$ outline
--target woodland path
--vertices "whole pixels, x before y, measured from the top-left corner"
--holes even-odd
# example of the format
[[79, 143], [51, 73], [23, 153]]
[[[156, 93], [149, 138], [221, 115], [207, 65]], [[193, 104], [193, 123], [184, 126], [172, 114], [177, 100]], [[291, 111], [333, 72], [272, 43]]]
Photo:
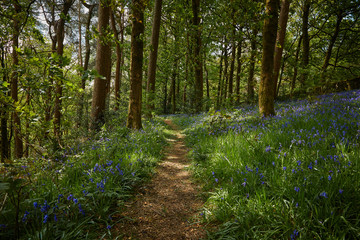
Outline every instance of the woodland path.
[[120, 222], [114, 229], [119, 235], [123, 235], [123, 239], [156, 239], [163, 240], [194, 239], [200, 239], [205, 237], [205, 232], [199, 221], [199, 212], [204, 202], [199, 198], [199, 189], [191, 180], [191, 176], [187, 169], [189, 165], [189, 161], [186, 156], [188, 151], [184, 143], [184, 136], [170, 120], [164, 120], [172, 129], [174, 133], [172, 139], [168, 139], [170, 145], [165, 148], [165, 159], [161, 161], [151, 182], [141, 189], [133, 201], [127, 204], [125, 211], [121, 214], [124, 220]]

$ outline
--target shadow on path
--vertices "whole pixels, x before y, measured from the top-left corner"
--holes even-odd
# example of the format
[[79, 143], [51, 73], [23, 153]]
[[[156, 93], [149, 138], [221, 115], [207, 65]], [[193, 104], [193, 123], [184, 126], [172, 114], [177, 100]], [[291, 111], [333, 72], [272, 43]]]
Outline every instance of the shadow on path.
[[180, 132], [176, 126], [169, 120], [164, 120], [175, 132], [175, 138], [168, 139], [170, 146], [165, 148], [165, 158], [159, 165], [155, 175], [150, 183], [144, 187], [144, 191], [138, 194], [134, 200], [126, 206], [128, 206], [122, 214], [124, 220], [113, 228], [119, 235], [123, 235], [123, 239], [162, 239], [166, 240], [189, 239], [199, 239], [205, 237], [205, 232], [198, 220], [199, 210], [203, 204], [199, 196], [198, 188], [191, 180], [191, 176], [187, 169], [189, 165], [189, 161], [186, 156], [188, 151], [183, 140], [184, 136]]

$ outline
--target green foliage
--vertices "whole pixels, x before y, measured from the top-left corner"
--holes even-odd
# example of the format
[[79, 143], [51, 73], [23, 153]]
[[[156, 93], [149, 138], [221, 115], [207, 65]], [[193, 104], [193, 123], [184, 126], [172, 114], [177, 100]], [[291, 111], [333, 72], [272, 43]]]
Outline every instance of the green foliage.
[[[355, 91], [321, 97], [310, 101], [283, 102], [277, 104], [277, 117], [261, 119], [253, 106], [226, 113], [232, 118], [226, 121], [220, 118], [224, 113], [213, 113], [193, 117], [183, 116], [173, 119], [186, 128], [187, 142], [192, 148], [191, 156], [194, 160], [192, 168], [194, 174], [208, 193], [207, 202], [202, 214], [205, 221], [222, 223], [218, 231], [210, 234], [209, 239], [355, 239], [359, 237], [360, 222], [359, 215], [360, 209], [355, 199], [360, 198], [358, 175], [360, 165], [358, 159], [359, 153], [359, 91]], [[217, 124], [209, 124], [215, 115], [219, 119]]]
[[161, 150], [166, 141], [162, 132], [164, 127], [159, 119], [144, 123], [144, 130], [132, 132], [114, 120], [114, 124], [108, 124], [95, 138], [86, 140], [81, 144], [65, 150], [57, 159], [40, 158], [34, 159], [23, 159], [15, 162], [11, 165], [3, 165], [1, 170], [5, 171], [1, 178], [0, 186], [1, 212], [0, 222], [1, 226], [0, 237], [10, 239], [16, 237], [20, 239], [91, 239], [98, 238], [101, 233], [107, 232], [107, 226], [111, 226], [118, 210], [131, 195], [131, 190], [137, 185], [147, 180], [152, 173], [157, 161], [161, 158]]

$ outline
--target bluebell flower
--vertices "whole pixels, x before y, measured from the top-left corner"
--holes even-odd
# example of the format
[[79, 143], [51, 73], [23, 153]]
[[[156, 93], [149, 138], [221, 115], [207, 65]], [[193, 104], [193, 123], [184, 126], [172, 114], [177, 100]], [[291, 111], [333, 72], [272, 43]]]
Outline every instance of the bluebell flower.
[[38, 203], [36, 202], [34, 202], [33, 205], [35, 209], [39, 207]]
[[80, 213], [85, 216], [85, 213], [81, 206], [81, 204], [78, 205], [79, 211]]
[[299, 192], [300, 188], [298, 187], [296, 187], [293, 189], [297, 192]]
[[321, 194], [320, 192], [320, 196], [325, 197], [323, 198], [328, 198], [328, 196], [326, 192], [324, 190]]
[[67, 198], [68, 202], [69, 201], [73, 199], [73, 194], [70, 194]]
[[25, 222], [27, 219], [27, 217], [30, 213], [27, 211], [26, 210], [22, 219], [22, 222]]
[[271, 151], [271, 147], [269, 146], [268, 145], [265, 149], [266, 152], [270, 152]]
[[339, 193], [342, 194], [343, 192], [343, 190], [341, 189], [339, 189]]
[[328, 177], [329, 182], [330, 181], [332, 180], [332, 176], [330, 174]]
[[311, 171], [313, 168], [311, 161], [310, 164], [309, 163], [308, 167]]
[[43, 223], [46, 223], [48, 221], [48, 217], [47, 213], [44, 217]]

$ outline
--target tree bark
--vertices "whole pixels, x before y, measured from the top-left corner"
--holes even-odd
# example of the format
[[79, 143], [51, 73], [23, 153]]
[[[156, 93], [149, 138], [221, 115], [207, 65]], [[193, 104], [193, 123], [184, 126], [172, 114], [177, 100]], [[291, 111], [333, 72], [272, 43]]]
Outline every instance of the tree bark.
[[[114, 110], [116, 111], [119, 109], [120, 93], [121, 82], [122, 74], [121, 65], [122, 67], [123, 46], [123, 38], [124, 24], [122, 20], [124, 12], [120, 12], [120, 33], [117, 29], [116, 26], [116, 22], [115, 17], [113, 12], [111, 15], [111, 24], [114, 35], [115, 36], [116, 52], [117, 59], [116, 60], [115, 85], [114, 83], [115, 99], [115, 106]], [[119, 32], [121, 36], [119, 40]]]
[[216, 103], [217, 108], [219, 108], [221, 104], [221, 99], [222, 81], [223, 73], [222, 75], [223, 69], [223, 57], [225, 53], [225, 49], [223, 49], [220, 56], [220, 60], [219, 73], [219, 77], [217, 93], [217, 105]]
[[[66, 19], [63, 17], [68, 15], [68, 13], [72, 4], [73, 4], [73, 0], [67, 0], [64, 4], [62, 11], [60, 15], [60, 19], [58, 20], [56, 32], [57, 40], [57, 49], [56, 54], [60, 57], [59, 68], [62, 68], [63, 62], [62, 64], [61, 58], [63, 55], [64, 45], [63, 40], [64, 42], [65, 32], [64, 28]], [[62, 93], [62, 85], [63, 83], [61, 77], [58, 77], [56, 80], [55, 100], [54, 111], [54, 135], [60, 145], [61, 139], [61, 123]]]
[[304, 0], [303, 13], [302, 22], [302, 26], [303, 46], [302, 65], [303, 70], [300, 79], [302, 90], [304, 93], [307, 90], [303, 89], [306, 83], [307, 77], [307, 71], [306, 69], [309, 63], [310, 47], [310, 41], [308, 31], [308, 22], [310, 10], [310, 0]]
[[194, 57], [193, 61], [194, 61], [195, 84], [195, 111], [199, 113], [202, 109], [203, 93], [203, 71], [201, 50], [202, 46], [201, 40], [200, 19], [199, 15], [200, 9], [200, 0], [192, 0], [193, 23], [193, 24], [195, 31], [193, 35], [194, 35]]
[[298, 64], [299, 54], [301, 49], [302, 35], [301, 35], [299, 40], [295, 56], [295, 60], [294, 69], [293, 77], [291, 82], [290, 97], [291, 99], [293, 96], [293, 94], [295, 87], [298, 71]]
[[230, 65], [229, 82], [229, 96], [230, 104], [233, 104], [233, 84], [234, 74], [235, 64], [236, 52], [235, 35], [235, 26], [233, 30], [232, 42], [231, 59]]
[[240, 39], [238, 40], [237, 49], [237, 67], [236, 84], [235, 94], [236, 98], [236, 103], [239, 104], [240, 100], [240, 81], [242, 66], [241, 58], [242, 52], [242, 39]]
[[279, 18], [279, 28], [277, 34], [274, 62], [274, 78], [275, 82], [274, 87], [275, 99], [277, 96], [277, 83], [279, 78], [279, 74], [281, 66], [282, 55], [284, 47], [285, 38], [288, 19], [289, 10], [290, 2], [289, 0], [282, 0], [281, 6], [281, 10]]
[[109, 81], [110, 80], [105, 78], [110, 75], [108, 71], [111, 71], [111, 54], [110, 43], [105, 40], [107, 36], [109, 29], [109, 21], [111, 9], [107, 1], [100, 1], [99, 5], [98, 22], [98, 26], [99, 36], [97, 40], [96, 59], [96, 65], [95, 67], [98, 73], [101, 77], [96, 77], [94, 83], [94, 87], [92, 99], [91, 121], [91, 128], [95, 131], [99, 131], [101, 127], [105, 122], [106, 97], [107, 93], [107, 89]]
[[152, 34], [150, 46], [151, 46], [150, 51], [148, 70], [147, 89], [148, 94], [147, 97], [147, 108], [148, 114], [147, 114], [149, 118], [152, 118], [152, 111], [154, 111], [155, 107], [155, 88], [156, 80], [155, 82], [156, 76], [156, 67], [158, 51], [159, 38], [161, 18], [162, 0], [156, 0], [155, 5], [153, 17]]
[[247, 84], [247, 102], [249, 103], [253, 101], [254, 99], [255, 92], [254, 91], [254, 75], [255, 71], [256, 53], [257, 49], [256, 42], [256, 37], [258, 32], [257, 29], [253, 29], [253, 37], [251, 40], [251, 54], [249, 62], [249, 72]]
[[266, 0], [266, 13], [267, 17], [264, 21], [263, 32], [263, 51], [262, 58], [261, 75], [261, 79], [259, 89], [259, 111], [261, 116], [266, 117], [270, 116], [275, 115], [274, 104], [274, 86], [275, 82], [273, 73], [274, 65], [274, 55], [277, 29], [278, 25], [278, 12], [279, 0]]
[[[10, 155], [9, 154], [9, 149], [8, 130], [7, 123], [8, 125], [8, 111], [9, 113], [8, 105], [5, 101], [4, 103], [1, 103], [0, 107], [1, 131], [1, 162], [5, 162], [5, 160], [9, 159]], [[5, 50], [3, 46], [0, 46], [1, 48], [1, 66], [3, 70], [3, 83], [8, 82], [8, 77], [7, 72], [5, 68], [6, 67], [5, 62]]]
[[[83, 73], [85, 73], [88, 69], [90, 57], [90, 49], [91, 51], [90, 44], [90, 28], [91, 20], [93, 13], [93, 11], [96, 5], [90, 5], [82, 3], [88, 8], [88, 14], [86, 23], [85, 42], [85, 58], [83, 62], [82, 63], [83, 69]], [[87, 77], [83, 76], [82, 77], [81, 82], [81, 86], [80, 86], [83, 91], [80, 94], [80, 100], [78, 112], [78, 126], [80, 126], [83, 118], [83, 112], [85, 101], [85, 93], [86, 81]], [[88, 128], [88, 124], [84, 124], [85, 126], [83, 127]]]
[[[21, 11], [21, 7], [16, 0], [14, 3], [14, 8], [16, 13], [13, 18], [13, 34], [12, 39], [13, 37], [12, 48], [12, 62], [14, 70], [11, 77], [11, 97], [16, 107], [18, 104], [18, 75], [19, 59], [17, 49], [19, 45], [20, 23], [18, 18]], [[21, 158], [23, 155], [23, 142], [21, 136], [21, 121], [18, 114], [17, 109], [15, 108], [12, 115], [13, 120], [14, 132], [14, 158]]]
[[144, 18], [145, 0], [132, 0], [132, 22], [131, 45], [131, 50], [130, 83], [130, 93], [128, 113], [127, 122], [127, 127], [133, 129], [142, 129], [141, 116], [141, 111], [142, 89], [142, 78], [143, 56], [143, 39], [142, 39], [144, 32]]
[[224, 61], [224, 69], [223, 73], [222, 88], [222, 97], [221, 101], [222, 103], [226, 103], [227, 96], [228, 82], [228, 48], [227, 50], [228, 46], [226, 41], [226, 37], [225, 40], [225, 44]]
[[327, 51], [325, 57], [324, 62], [322, 66], [321, 81], [322, 86], [326, 85], [326, 71], [329, 64], [332, 52], [332, 50], [334, 46], [340, 31], [340, 25], [342, 21], [343, 17], [343, 15], [341, 11], [337, 14], [337, 19], [335, 28], [334, 33], [331, 37]]

